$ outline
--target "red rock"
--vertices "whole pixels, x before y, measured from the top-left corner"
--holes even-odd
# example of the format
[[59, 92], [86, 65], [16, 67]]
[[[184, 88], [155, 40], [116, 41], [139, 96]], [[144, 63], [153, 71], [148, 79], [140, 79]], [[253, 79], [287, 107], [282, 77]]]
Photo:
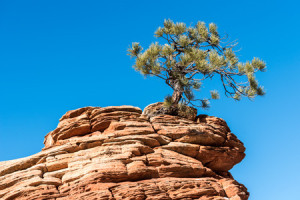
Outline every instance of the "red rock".
[[234, 165], [238, 163], [245, 157], [244, 153], [239, 151], [237, 148], [223, 147], [205, 146], [201, 146], [198, 154], [196, 157], [197, 159], [202, 161], [204, 165], [208, 167], [214, 171], [227, 171], [231, 169]]
[[45, 136], [45, 148], [37, 154], [28, 157], [10, 161], [0, 162], [0, 199], [6, 200], [15, 199], [25, 200], [40, 199], [66, 200], [79, 199], [106, 199], [110, 200], [127, 199], [194, 199], [209, 200], [234, 199], [247, 200], [249, 195], [246, 188], [234, 180], [228, 171], [230, 169], [244, 158], [245, 147], [230, 130], [225, 121], [219, 118], [207, 116], [200, 116], [193, 120], [185, 118], [167, 115], [159, 115], [148, 117], [138, 108], [130, 106], [119, 106], [102, 108], [98, 107], [87, 107], [68, 112], [61, 118], [57, 128]]

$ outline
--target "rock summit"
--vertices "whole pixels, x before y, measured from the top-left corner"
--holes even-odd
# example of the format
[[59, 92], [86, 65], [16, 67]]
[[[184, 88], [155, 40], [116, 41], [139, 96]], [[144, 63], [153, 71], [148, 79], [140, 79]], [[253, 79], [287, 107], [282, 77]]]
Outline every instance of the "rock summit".
[[56, 129], [47, 134], [44, 141], [45, 146], [42, 151], [29, 157], [8, 161], [0, 162], [0, 200], [85, 200], [117, 200], [121, 199], [140, 200], [174, 200], [184, 199], [189, 200], [193, 199], [206, 200], [247, 200], [249, 195], [246, 187], [234, 180], [229, 171], [232, 167], [243, 160], [245, 148], [242, 142], [232, 133], [224, 120], [216, 117], [201, 115], [193, 119], [162, 114], [154, 115], [147, 115], [151, 107], [143, 113], [141, 109], [133, 106], [113, 106], [109, 107], [86, 107], [70, 111], [62, 116]]

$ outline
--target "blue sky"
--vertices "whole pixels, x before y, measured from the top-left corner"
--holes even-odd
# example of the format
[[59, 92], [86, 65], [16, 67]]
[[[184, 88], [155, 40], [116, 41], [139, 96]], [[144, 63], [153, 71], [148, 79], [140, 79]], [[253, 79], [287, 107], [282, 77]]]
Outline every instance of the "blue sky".
[[[236, 102], [221, 95], [221, 100], [212, 102], [211, 108], [207, 111], [199, 110], [198, 112], [225, 118], [232, 130], [246, 146], [246, 158], [231, 170], [235, 178], [247, 187], [251, 195], [250, 200], [280, 199], [298, 200], [300, 159], [299, 143], [300, 139], [299, 123], [300, 117], [299, 94], [300, 54], [299, 44], [300, 18], [299, 3], [295, 1], [236, 1], [206, 1], [198, 0], [176, 1], [147, 1], [58, 1], [34, 1], [0, 0], [0, 157], [0, 161], [14, 159], [31, 155], [40, 151], [43, 146], [43, 137], [57, 126], [58, 120], [66, 111], [86, 106], [133, 105], [142, 108], [151, 103], [160, 101], [172, 91], [160, 80], [155, 78], [145, 79], [131, 67], [134, 61], [126, 55], [126, 50], [132, 42], [139, 41], [145, 48], [156, 39], [152, 36], [156, 28], [162, 25], [164, 19], [168, 18], [189, 24], [194, 24], [198, 21], [213, 22], [218, 25], [220, 33], [228, 33], [232, 40], [238, 39], [241, 50], [239, 54], [242, 62], [257, 56], [266, 61], [269, 71], [257, 75], [261, 84], [265, 86], [267, 95], [252, 102], [246, 99]], [[215, 86], [215, 83], [208, 83], [203, 91]]]

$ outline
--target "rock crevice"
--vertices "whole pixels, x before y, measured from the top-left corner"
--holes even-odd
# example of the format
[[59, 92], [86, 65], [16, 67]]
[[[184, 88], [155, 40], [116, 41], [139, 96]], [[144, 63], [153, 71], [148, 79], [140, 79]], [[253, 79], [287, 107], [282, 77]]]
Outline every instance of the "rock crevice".
[[147, 116], [139, 108], [131, 106], [113, 106], [104, 108], [98, 107], [86, 107], [71, 111], [62, 116], [56, 129], [47, 134], [44, 141], [45, 146], [42, 151], [34, 155], [24, 158], [10, 161], [0, 162], [0, 199], [55, 199], [59, 200], [80, 199], [196, 199], [206, 200], [217, 199], [247, 200], [249, 195], [245, 187], [234, 180], [228, 171], [244, 158], [245, 147], [231, 131], [224, 120], [216, 117], [202, 115], [188, 119], [181, 117], [162, 114]]

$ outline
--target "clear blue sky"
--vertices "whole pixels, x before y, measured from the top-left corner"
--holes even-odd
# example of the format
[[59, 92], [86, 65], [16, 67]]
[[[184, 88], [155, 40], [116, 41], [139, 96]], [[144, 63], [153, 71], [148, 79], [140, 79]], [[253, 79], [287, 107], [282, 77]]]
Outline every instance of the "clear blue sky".
[[[299, 94], [300, 54], [300, 14], [298, 1], [263, 1], [259, 0], [247, 1], [233, 0], [206, 1], [198, 0], [176, 1], [156, 1], [96, 1], [54, 0], [34, 1], [0, 0], [0, 157], [0, 161], [14, 159], [31, 155], [40, 151], [43, 146], [43, 136], [55, 128], [59, 119], [66, 111], [86, 106], [132, 105], [143, 108], [148, 104], [162, 100], [165, 95], [171, 92], [162, 81], [154, 78], [145, 79], [131, 67], [134, 62], [125, 53], [131, 42], [138, 41], [146, 47], [154, 40], [153, 33], [157, 27], [162, 25], [164, 19], [168, 18], [190, 24], [198, 21], [215, 22], [219, 27], [220, 33], [228, 33], [231, 39], [238, 39], [240, 49], [240, 60], [245, 61], [255, 56], [267, 61], [268, 71], [258, 75], [259, 82], [267, 89], [267, 95], [252, 102], [245, 99], [240, 102], [226, 99], [223, 94], [221, 100], [213, 102], [211, 110], [198, 112], [225, 118], [232, 130], [244, 143], [247, 149], [245, 159], [231, 171], [236, 179], [247, 186], [251, 195], [250, 200], [283, 200], [299, 200], [300, 138], [299, 124], [300, 118]], [[214, 86], [214, 82], [204, 87]]]

